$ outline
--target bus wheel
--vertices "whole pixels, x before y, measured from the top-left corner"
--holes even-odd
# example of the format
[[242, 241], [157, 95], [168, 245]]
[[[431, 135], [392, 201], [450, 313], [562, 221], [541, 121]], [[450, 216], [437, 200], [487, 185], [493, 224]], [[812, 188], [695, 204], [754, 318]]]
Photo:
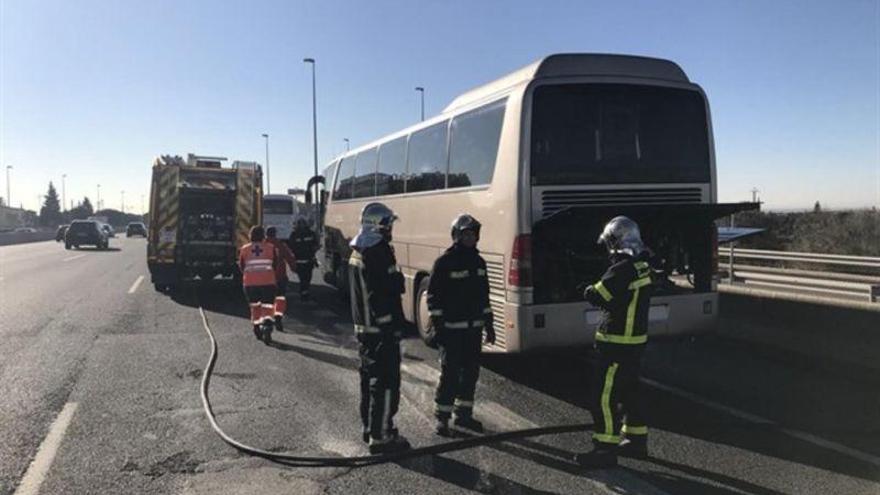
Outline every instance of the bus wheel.
[[347, 271], [345, 266], [341, 261], [337, 261], [334, 266], [335, 285], [339, 292], [339, 295], [342, 300], [348, 300], [349, 296], [348, 279]]
[[427, 342], [428, 330], [430, 323], [430, 317], [427, 302], [428, 289], [429, 281], [429, 277], [425, 277], [420, 280], [417, 292], [416, 293], [415, 318], [415, 325], [423, 341]]

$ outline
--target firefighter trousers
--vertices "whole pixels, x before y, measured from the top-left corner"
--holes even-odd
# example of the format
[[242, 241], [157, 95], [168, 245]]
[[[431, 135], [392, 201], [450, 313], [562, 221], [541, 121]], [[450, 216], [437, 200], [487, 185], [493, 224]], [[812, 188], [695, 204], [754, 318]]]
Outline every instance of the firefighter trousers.
[[452, 329], [443, 328], [437, 343], [440, 351], [441, 374], [435, 394], [435, 416], [442, 420], [448, 420], [453, 412], [460, 417], [471, 417], [473, 409], [475, 390], [479, 375], [480, 367], [480, 355], [482, 340], [482, 328]]
[[647, 439], [647, 427], [643, 416], [642, 401], [639, 386], [640, 369], [644, 345], [599, 344], [597, 348], [598, 354], [595, 367], [590, 408], [594, 423], [593, 443], [618, 445], [623, 435], [635, 442]]
[[296, 263], [296, 272], [299, 280], [300, 295], [309, 295], [310, 286], [314, 267], [313, 262], [309, 261], [305, 263]]
[[359, 373], [361, 393], [360, 402], [360, 414], [364, 431], [369, 431], [371, 438], [378, 439], [387, 438], [389, 432], [394, 426], [393, 419], [399, 408], [401, 376], [400, 372], [401, 358], [399, 338], [369, 334], [357, 336], [360, 343], [359, 353], [361, 361]]

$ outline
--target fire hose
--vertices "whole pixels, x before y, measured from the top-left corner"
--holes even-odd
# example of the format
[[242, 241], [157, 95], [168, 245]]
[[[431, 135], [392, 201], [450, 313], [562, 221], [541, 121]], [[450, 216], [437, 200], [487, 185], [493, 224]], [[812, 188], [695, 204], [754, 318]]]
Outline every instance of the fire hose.
[[211, 354], [202, 377], [200, 392], [204, 411], [215, 433], [225, 442], [241, 452], [293, 467], [357, 467], [401, 460], [421, 456], [434, 455], [506, 441], [529, 437], [576, 432], [582, 432], [591, 427], [590, 423], [551, 426], [510, 431], [470, 437], [394, 453], [357, 456], [305, 456], [287, 452], [276, 452], [248, 445], [232, 437], [223, 431], [215, 417], [209, 395], [210, 382], [218, 354], [218, 346], [203, 309], [199, 304], [199, 310], [204, 328], [210, 340], [211, 346]]

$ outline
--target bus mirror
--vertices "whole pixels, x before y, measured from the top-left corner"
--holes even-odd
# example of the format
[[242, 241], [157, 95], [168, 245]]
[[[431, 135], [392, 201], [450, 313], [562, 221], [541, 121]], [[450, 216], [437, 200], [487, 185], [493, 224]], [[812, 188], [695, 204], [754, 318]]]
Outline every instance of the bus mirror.
[[326, 205], [329, 194], [326, 190], [322, 190], [320, 193], [320, 204], [322, 205]]
[[305, 203], [309, 205], [313, 204], [312, 203], [312, 192], [309, 190], [308, 189], [305, 193]]

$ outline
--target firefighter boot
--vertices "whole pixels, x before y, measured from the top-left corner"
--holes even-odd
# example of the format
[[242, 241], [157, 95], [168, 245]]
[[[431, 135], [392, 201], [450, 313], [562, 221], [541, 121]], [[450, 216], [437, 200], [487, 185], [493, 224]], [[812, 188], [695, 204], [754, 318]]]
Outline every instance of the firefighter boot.
[[576, 454], [574, 458], [574, 462], [587, 469], [608, 468], [617, 466], [617, 456], [614, 445], [597, 443], [593, 447], [589, 452]]
[[275, 329], [280, 332], [284, 332], [283, 325], [283, 319], [281, 315], [276, 315], [275, 318]]
[[639, 459], [648, 459], [647, 439], [647, 435], [639, 435], [628, 438], [624, 438], [618, 446], [617, 452], [619, 456]]
[[436, 418], [435, 423], [435, 433], [442, 437], [447, 437], [451, 436], [451, 432], [448, 425], [448, 419], [440, 418]]
[[389, 435], [382, 439], [370, 438], [369, 447], [370, 454], [391, 454], [408, 450], [412, 447], [406, 438], [398, 434], [399, 435]]
[[483, 424], [479, 421], [473, 418], [472, 415], [456, 415], [454, 421], [454, 425], [459, 427], [473, 431], [478, 433], [482, 433], [484, 431]]

